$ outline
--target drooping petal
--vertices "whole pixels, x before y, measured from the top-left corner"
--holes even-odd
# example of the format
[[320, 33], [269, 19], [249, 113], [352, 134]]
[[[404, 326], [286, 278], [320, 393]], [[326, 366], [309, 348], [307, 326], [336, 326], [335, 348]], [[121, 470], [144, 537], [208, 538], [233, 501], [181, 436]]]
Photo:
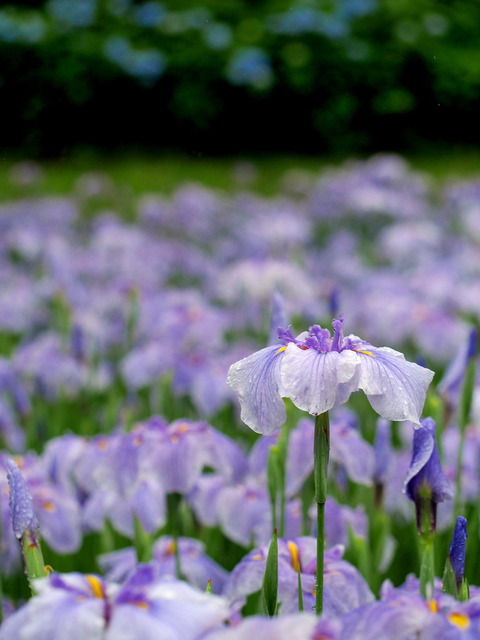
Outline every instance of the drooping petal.
[[235, 391], [238, 396], [241, 407], [241, 420], [255, 431], [268, 436], [276, 429], [284, 424], [286, 420], [286, 412], [284, 403], [281, 397], [280, 365], [285, 353], [285, 348], [277, 345], [271, 345], [235, 363], [230, 367], [227, 380], [228, 385]]
[[414, 431], [412, 459], [405, 481], [405, 490], [408, 497], [416, 503], [421, 487], [427, 486], [431, 492], [432, 500], [436, 503], [444, 501], [452, 497], [452, 493], [448, 481], [443, 472], [435, 439], [435, 435], [436, 425], [432, 418], [426, 418], [421, 421], [421, 428]]
[[434, 375], [433, 371], [406, 360], [402, 354], [387, 347], [376, 348], [366, 344], [365, 350], [356, 351], [361, 359], [359, 387], [365, 392], [373, 409], [383, 417], [395, 421], [409, 420], [418, 426], [426, 395], [427, 389]]
[[318, 415], [334, 407], [347, 401], [351, 393], [357, 389], [357, 377], [356, 372], [359, 361], [358, 356], [355, 352], [347, 350], [340, 352], [332, 351], [323, 353], [313, 349], [303, 349], [291, 343], [287, 346], [281, 367], [281, 378], [284, 395], [289, 398], [299, 409], [304, 410], [313, 415]]
[[414, 501], [414, 497], [411, 485], [412, 481], [427, 464], [433, 452], [435, 443], [434, 438], [428, 429], [422, 428], [415, 432], [412, 455], [412, 459], [404, 481], [405, 491], [410, 499]]

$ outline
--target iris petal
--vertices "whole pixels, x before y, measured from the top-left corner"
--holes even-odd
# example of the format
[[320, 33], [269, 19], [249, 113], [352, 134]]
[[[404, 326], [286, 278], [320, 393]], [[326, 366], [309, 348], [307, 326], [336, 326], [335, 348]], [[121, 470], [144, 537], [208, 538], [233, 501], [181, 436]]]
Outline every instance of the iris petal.
[[376, 348], [368, 346], [370, 348], [357, 352], [361, 360], [359, 387], [365, 392], [373, 409], [383, 417], [394, 421], [411, 420], [417, 426], [421, 426], [419, 421], [425, 400], [427, 388], [435, 372], [405, 360], [404, 355], [387, 347]]
[[356, 372], [359, 361], [356, 353], [350, 351], [321, 353], [313, 349], [303, 349], [290, 342], [287, 348], [281, 365], [281, 379], [285, 396], [290, 398], [299, 409], [304, 410], [313, 415], [318, 415], [334, 407], [347, 401], [351, 393], [357, 389], [357, 379]]
[[284, 403], [281, 397], [280, 365], [284, 356], [285, 348], [274, 345], [263, 349], [235, 363], [230, 367], [227, 380], [228, 385], [235, 391], [238, 396], [241, 407], [241, 420], [255, 431], [268, 436], [276, 429], [284, 424], [286, 420], [286, 412]]

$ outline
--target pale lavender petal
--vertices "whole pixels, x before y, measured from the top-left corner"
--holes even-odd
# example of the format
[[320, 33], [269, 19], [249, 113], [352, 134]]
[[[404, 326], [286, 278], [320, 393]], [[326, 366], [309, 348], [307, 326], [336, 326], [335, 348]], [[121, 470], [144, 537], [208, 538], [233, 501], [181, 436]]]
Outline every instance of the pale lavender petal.
[[356, 353], [348, 350], [341, 352], [331, 351], [324, 354], [313, 349], [303, 349], [290, 342], [286, 349], [281, 368], [281, 377], [284, 395], [290, 398], [297, 407], [313, 415], [321, 414], [338, 405], [346, 402], [352, 392], [358, 388], [356, 371], [359, 361]]
[[0, 635], [1, 640], [51, 640], [57, 638], [67, 638], [71, 640], [103, 640], [105, 624], [104, 613], [105, 603], [103, 599], [91, 596], [82, 590], [77, 590], [75, 585], [66, 584], [64, 588], [54, 588], [50, 580], [42, 579], [35, 583], [38, 595], [32, 598], [23, 606], [11, 615], [1, 626]]
[[365, 351], [357, 352], [361, 360], [359, 388], [363, 390], [367, 396], [371, 405], [378, 414], [387, 419], [396, 421], [409, 420], [418, 426], [426, 395], [427, 389], [434, 375], [433, 371], [406, 360], [402, 354], [388, 347], [376, 348], [367, 345]]
[[237, 393], [241, 407], [241, 420], [255, 431], [267, 436], [286, 422], [286, 412], [280, 389], [280, 367], [285, 351], [284, 347], [274, 345], [263, 349], [235, 363], [230, 367], [227, 380], [228, 385]]
[[[315, 627], [318, 620], [312, 613], [305, 612], [285, 615], [275, 618], [268, 618], [265, 616], [256, 615], [243, 619], [238, 625], [223, 628], [212, 632], [205, 637], [205, 640], [250, 640], [253, 638], [257, 638], [281, 640], [305, 640], [309, 638], [328, 638], [334, 636], [314, 635]], [[323, 625], [327, 622], [322, 620]]]

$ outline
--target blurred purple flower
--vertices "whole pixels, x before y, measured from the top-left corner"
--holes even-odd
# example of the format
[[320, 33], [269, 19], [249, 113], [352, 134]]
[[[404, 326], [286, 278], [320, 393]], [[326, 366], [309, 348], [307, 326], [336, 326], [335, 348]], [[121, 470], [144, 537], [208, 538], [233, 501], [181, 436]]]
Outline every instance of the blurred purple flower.
[[[181, 537], [177, 539], [179, 563], [182, 576], [188, 583], [204, 592], [210, 579], [212, 583], [212, 592], [217, 594], [221, 592], [228, 573], [216, 562], [206, 555], [203, 544], [196, 539]], [[99, 563], [106, 575], [107, 579], [117, 582], [122, 582], [137, 568], [137, 555], [135, 549], [130, 547], [105, 554], [99, 557]], [[168, 576], [175, 577], [177, 572], [176, 564], [175, 542], [171, 536], [163, 536], [155, 542], [153, 549], [153, 558], [150, 564], [154, 565], [159, 575], [164, 577]]]
[[249, 640], [256, 638], [282, 640], [336, 640], [337, 636], [324, 633], [316, 633], [316, 625], [325, 623], [319, 623], [313, 613], [304, 613], [293, 613], [271, 618], [258, 615], [245, 618], [228, 628], [213, 631], [207, 634], [202, 640]]
[[[314, 606], [315, 598], [316, 540], [312, 537], [300, 537], [292, 539], [278, 539], [279, 559], [279, 583], [278, 601], [282, 603], [281, 615], [298, 611], [298, 578], [297, 569], [300, 568], [305, 611], [311, 610]], [[325, 552], [324, 586], [324, 613], [328, 616], [339, 616], [373, 600], [373, 595], [365, 581], [355, 567], [342, 559], [343, 548], [339, 545]], [[242, 607], [248, 595], [259, 590], [262, 583], [268, 549], [268, 545], [259, 549], [254, 549], [233, 569], [227, 581], [223, 594], [230, 602], [234, 609]]]
[[151, 565], [142, 565], [120, 586], [112, 584], [95, 575], [83, 575], [78, 573], [60, 574], [53, 573], [48, 577], [35, 582], [37, 594], [3, 623], [0, 632], [0, 640], [17, 640], [20, 636], [25, 640], [49, 640], [54, 637], [72, 640], [115, 640], [119, 638], [123, 640], [154, 640], [161, 638], [172, 640], [195, 640], [207, 631], [221, 625], [228, 618], [229, 612], [225, 601], [217, 596], [200, 592], [183, 582], [160, 578], [156, 569]]
[[340, 637], [343, 640], [403, 640], [417, 638], [425, 640], [476, 638], [480, 631], [480, 611], [477, 602], [460, 603], [445, 595], [443, 595], [437, 587], [434, 599], [427, 601], [420, 595], [418, 581], [414, 580], [406, 586], [382, 588], [382, 601], [371, 603], [347, 614], [343, 619], [343, 628]]

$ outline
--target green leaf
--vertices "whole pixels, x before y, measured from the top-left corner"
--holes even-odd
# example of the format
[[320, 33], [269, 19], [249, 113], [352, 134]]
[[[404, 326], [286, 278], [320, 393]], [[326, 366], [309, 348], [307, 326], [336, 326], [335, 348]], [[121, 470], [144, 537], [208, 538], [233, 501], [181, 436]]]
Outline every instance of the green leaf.
[[458, 590], [456, 580], [456, 578], [451, 560], [448, 555], [445, 565], [442, 581], [442, 592], [453, 596], [453, 597], [457, 598], [458, 594]]
[[458, 591], [458, 600], [461, 601], [466, 601], [470, 599], [469, 586], [468, 582], [466, 578], [463, 578], [459, 588]]
[[276, 613], [277, 607], [278, 585], [278, 549], [277, 532], [274, 530], [267, 557], [265, 571], [263, 579], [261, 592], [262, 596], [262, 603], [266, 613], [272, 618]]
[[468, 423], [470, 414], [475, 383], [476, 373], [476, 363], [473, 357], [468, 364], [465, 373], [465, 377], [462, 385], [459, 412], [459, 428], [463, 431]]

